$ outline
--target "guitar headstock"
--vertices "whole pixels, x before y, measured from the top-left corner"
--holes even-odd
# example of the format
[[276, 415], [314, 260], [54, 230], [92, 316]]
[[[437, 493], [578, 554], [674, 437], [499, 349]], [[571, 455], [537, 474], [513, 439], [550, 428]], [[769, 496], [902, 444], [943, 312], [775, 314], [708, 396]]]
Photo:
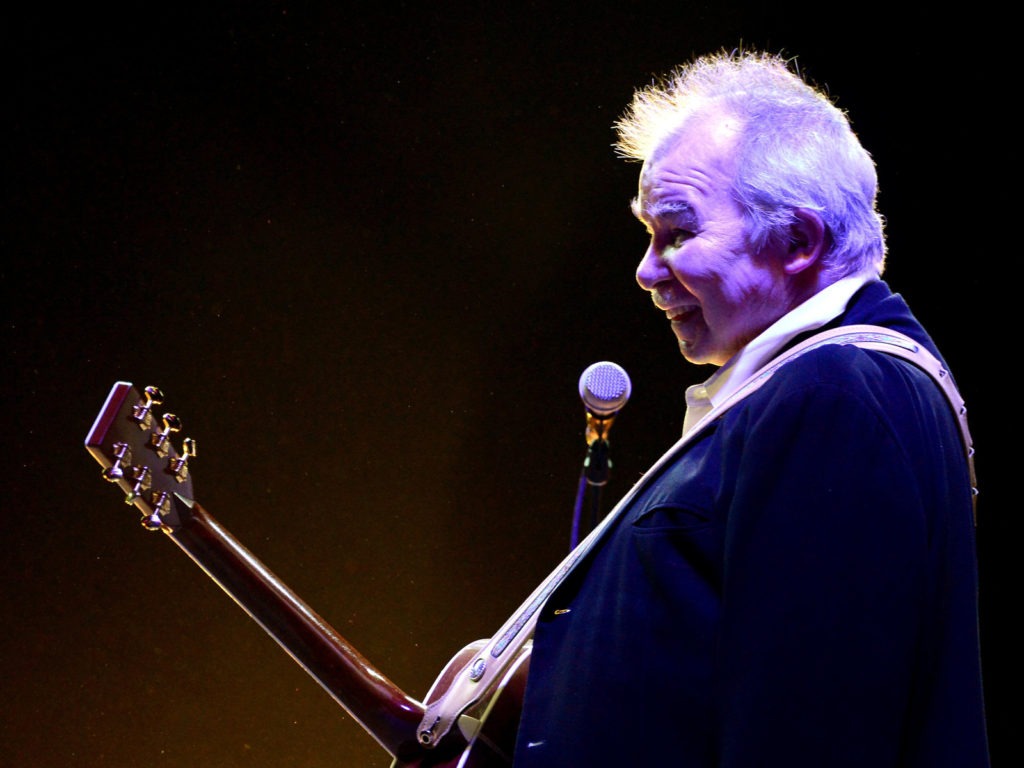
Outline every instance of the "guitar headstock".
[[101, 474], [104, 479], [119, 486], [125, 494], [125, 502], [136, 507], [141, 513], [143, 526], [150, 530], [172, 531], [179, 523], [174, 497], [179, 496], [188, 501], [193, 500], [189, 464], [196, 454], [196, 442], [190, 438], [184, 439], [181, 454], [175, 448], [170, 437], [181, 431], [181, 422], [174, 414], [157, 412], [165, 397], [157, 387], [146, 387], [141, 393], [128, 382], [116, 382], [85, 440], [85, 447], [103, 468]]

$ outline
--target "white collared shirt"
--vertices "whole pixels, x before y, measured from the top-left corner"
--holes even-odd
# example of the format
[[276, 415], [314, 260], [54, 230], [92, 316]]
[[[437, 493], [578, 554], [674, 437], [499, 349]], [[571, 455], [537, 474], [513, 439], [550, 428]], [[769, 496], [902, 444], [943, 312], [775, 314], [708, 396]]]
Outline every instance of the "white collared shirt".
[[852, 296], [865, 284], [878, 278], [876, 273], [872, 271], [843, 278], [828, 286], [786, 314], [753, 339], [703, 383], [690, 386], [686, 391], [686, 410], [683, 427], [684, 435], [716, 405], [724, 401], [792, 339], [799, 334], [823, 326], [843, 312]]

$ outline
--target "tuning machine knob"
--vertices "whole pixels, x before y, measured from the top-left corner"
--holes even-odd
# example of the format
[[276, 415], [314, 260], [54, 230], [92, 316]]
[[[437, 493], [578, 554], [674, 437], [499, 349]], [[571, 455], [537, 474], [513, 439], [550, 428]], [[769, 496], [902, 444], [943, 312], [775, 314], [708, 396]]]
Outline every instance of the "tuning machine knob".
[[140, 429], [145, 430], [150, 429], [152, 422], [152, 407], [163, 403], [165, 397], [163, 392], [158, 387], [152, 386], [147, 386], [143, 393], [143, 400], [141, 401], [132, 408], [132, 414], [131, 418], [137, 423]]
[[188, 476], [188, 464], [190, 460], [196, 457], [197, 444], [194, 438], [185, 438], [183, 442], [183, 449], [181, 455], [177, 456], [169, 461], [166, 471], [175, 477], [178, 482], [184, 482]]
[[161, 431], [153, 434], [150, 439], [150, 446], [154, 449], [158, 456], [162, 457], [167, 455], [169, 451], [168, 442], [170, 434], [179, 432], [181, 428], [181, 422], [179, 418], [172, 413], [167, 413], [162, 416], [161, 421], [163, 427]]
[[113, 450], [111, 455], [114, 459], [113, 464], [102, 471], [103, 478], [109, 482], [115, 482], [125, 477], [125, 467], [131, 463], [131, 452], [128, 443], [124, 442], [117, 442], [112, 446]]

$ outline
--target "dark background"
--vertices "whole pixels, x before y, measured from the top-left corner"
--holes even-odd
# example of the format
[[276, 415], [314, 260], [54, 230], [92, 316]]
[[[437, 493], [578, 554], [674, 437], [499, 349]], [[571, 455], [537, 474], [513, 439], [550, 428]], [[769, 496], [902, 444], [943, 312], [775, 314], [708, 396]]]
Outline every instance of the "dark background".
[[986, 366], [1009, 309], [993, 297], [999, 228], [986, 218], [988, 174], [1005, 170], [1000, 136], [981, 91], [1000, 21], [981, 3], [947, 17], [932, 9], [895, 20], [885, 6], [836, 12], [810, 6], [690, 1], [601, 8], [527, 2], [512, 6], [243, 2], [145, 9], [47, 6], [6, 12], [3, 230], [5, 467], [0, 764], [14, 766], [388, 766], [389, 758], [300, 668], [163, 535], [146, 533], [81, 445], [113, 382], [159, 385], [199, 446], [194, 472], [197, 499], [400, 687], [419, 699], [459, 647], [492, 633], [566, 552], [575, 484], [584, 449], [577, 379], [587, 364], [614, 359], [631, 374], [635, 391], [614, 429], [612, 495], [620, 495], [679, 433], [684, 387], [711, 372], [682, 362], [665, 321], [632, 280], [645, 238], [627, 211], [639, 168], [613, 157], [611, 125], [638, 86], [695, 54], [745, 45], [796, 55], [804, 72], [835, 95], [878, 163], [890, 246], [889, 283], [906, 296], [946, 353], [968, 402], [978, 452], [982, 617], [993, 751], [998, 765], [1015, 752], [1008, 720], [1009, 600], [1008, 479], [995, 448], [1008, 433]]

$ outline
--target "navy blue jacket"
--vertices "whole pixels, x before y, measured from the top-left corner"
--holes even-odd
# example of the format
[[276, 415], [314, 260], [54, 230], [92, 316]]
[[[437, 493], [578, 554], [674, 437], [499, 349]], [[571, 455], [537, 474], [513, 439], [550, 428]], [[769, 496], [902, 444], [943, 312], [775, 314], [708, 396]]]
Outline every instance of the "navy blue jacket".
[[[538, 619], [515, 755], [516, 768], [592, 768], [638, 766], [693, 768], [981, 768], [988, 765], [982, 698], [977, 611], [977, 575], [970, 485], [958, 425], [942, 393], [926, 374], [896, 356], [834, 344], [800, 356], [689, 444], [640, 491], [605, 538], [546, 603]], [[864, 286], [833, 326], [868, 323], [899, 330], [939, 353], [902, 298], [881, 281]]]

